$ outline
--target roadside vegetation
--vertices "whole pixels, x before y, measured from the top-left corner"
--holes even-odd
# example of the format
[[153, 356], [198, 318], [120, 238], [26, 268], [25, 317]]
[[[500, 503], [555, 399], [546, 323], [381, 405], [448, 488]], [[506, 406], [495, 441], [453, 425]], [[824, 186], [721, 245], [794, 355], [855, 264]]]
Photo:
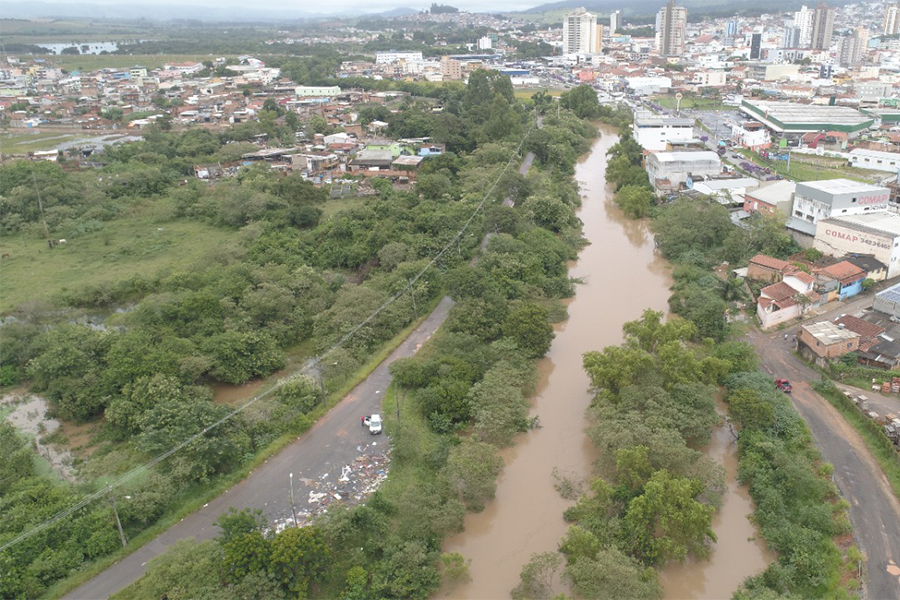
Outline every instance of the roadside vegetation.
[[822, 462], [805, 424], [771, 378], [757, 371], [758, 357], [750, 345], [735, 339], [735, 329], [726, 321], [727, 306], [743, 298], [744, 291], [711, 271], [724, 260], [738, 265], [759, 251], [786, 257], [796, 249], [776, 221], [759, 218], [743, 229], [732, 226], [726, 209], [712, 200], [681, 200], [657, 206], [640, 161], [640, 148], [626, 132], [610, 151], [606, 180], [616, 187], [615, 201], [632, 217], [650, 216], [660, 253], [674, 264], [670, 310], [676, 315], [663, 323], [663, 314], [647, 310], [641, 320], [624, 324], [625, 342], [583, 355], [595, 397], [588, 411], [591, 438], [601, 455], [589, 490], [565, 516], [571, 524], [558, 553], [536, 554], [524, 570], [513, 598], [555, 598], [557, 591], [550, 583], [561, 576], [580, 597], [662, 598], [662, 591], [655, 568], [687, 557], [704, 558], [717, 541], [710, 525], [722, 495], [722, 468], [693, 448], [705, 444], [718, 421], [714, 396], [723, 392], [739, 442], [739, 480], [748, 486], [755, 503], [754, 518], [767, 545], [778, 553], [778, 559], [761, 574], [745, 581], [734, 597], [743, 600], [778, 597], [850, 597], [858, 588], [855, 546], [844, 551], [837, 543], [851, 533], [847, 507], [830, 478], [830, 466]]
[[[79, 172], [48, 163], [3, 165], [1, 226], [6, 234], [30, 243], [66, 237], [67, 243], [42, 254], [78, 253], [102, 269], [109, 256], [95, 254], [108, 234], [110, 251], [127, 263], [150, 247], [151, 256], [185, 249], [159, 240], [178, 227], [207, 228], [219, 238], [192, 240], [201, 255], [122, 278], [115, 272], [88, 285], [46, 283], [41, 295], [11, 311], [17, 319], [4, 325], [2, 385], [28, 386], [49, 400], [54, 418], [98, 424], [94, 453], [79, 465], [82, 479], [76, 486], [36, 471], [28, 442], [11, 431], [5, 438], [11, 460], [2, 478], [0, 544], [105, 487], [105, 483], [194, 434], [202, 435], [176, 455], [116, 490], [123, 531], [132, 540], [179, 510], [185, 500], [240, 471], [279, 440], [302, 433], [320, 413], [316, 378], [302, 377], [217, 428], [205, 430], [231, 410], [212, 401], [210, 383], [238, 384], [280, 370], [297, 347], [309, 357], [322, 353], [400, 289], [456, 234], [512, 155], [533, 121], [527, 107], [515, 101], [508, 78], [479, 70], [467, 88], [441, 88], [450, 110], [432, 114], [427, 102], [412, 101], [387, 119], [394, 135], [444, 140], [450, 153], [426, 162], [413, 193], [380, 186], [378, 196], [324, 217], [325, 193], [296, 176], [277, 176], [263, 166], [245, 167], [235, 178], [207, 185], [191, 179], [193, 165], [226, 161], [247, 151], [243, 141], [261, 131], [276, 139], [293, 133], [277, 106], [266, 108], [257, 124], [237, 126], [218, 136], [201, 130], [175, 134], [159, 126], [148, 131], [144, 141], [108, 150], [101, 170]], [[553, 337], [549, 319], [562, 311], [555, 300], [573, 293], [565, 267], [583, 241], [574, 211], [580, 200], [571, 178], [577, 157], [587, 150], [595, 129], [568, 110], [552, 110], [524, 144], [538, 156], [527, 178], [507, 170], [468, 234], [418, 281], [415, 292], [420, 308], [447, 292], [458, 301], [444, 330], [417, 359], [397, 365], [396, 376], [419, 428], [390, 424], [397, 472], [410, 475], [389, 483], [364, 506], [335, 510], [300, 540], [260, 525], [246, 547], [186, 543], [154, 564], [182, 570], [187, 588], [169, 587], [168, 597], [197, 597], [209, 579], [177, 557], [177, 552], [198, 553], [198, 565], [216, 564], [221, 597], [245, 597], [243, 590], [259, 588], [266, 598], [296, 595], [403, 598], [425, 597], [439, 585], [441, 564], [450, 577], [465, 570], [453, 556], [440, 561], [440, 538], [461, 527], [462, 515], [491, 497], [500, 465], [494, 451], [527, 427], [527, 404], [534, 359], [543, 355]], [[97, 502], [2, 553], [2, 597], [38, 597], [49, 586], [122, 548], [110, 504]], [[323, 377], [328, 391], [337, 390], [415, 316], [410, 295], [403, 295], [331, 354]], [[130, 241], [131, 254], [123, 253], [117, 228], [138, 214], [152, 215], [149, 238]], [[306, 570], [285, 571], [290, 552], [304, 554], [309, 543], [327, 556]], [[122, 597], [161, 597], [147, 581], [171, 578], [152, 568], [148, 576]], [[123, 308], [102, 328], [79, 324], [84, 311], [107, 314]], [[485, 253], [474, 265], [468, 264], [485, 232], [493, 233]], [[43, 210], [38, 210], [32, 176], [41, 192]], [[239, 568], [228, 565], [237, 552], [245, 563]], [[550, 105], [539, 100], [527, 103], [541, 112]], [[499, 206], [505, 196], [515, 200], [515, 209]]]

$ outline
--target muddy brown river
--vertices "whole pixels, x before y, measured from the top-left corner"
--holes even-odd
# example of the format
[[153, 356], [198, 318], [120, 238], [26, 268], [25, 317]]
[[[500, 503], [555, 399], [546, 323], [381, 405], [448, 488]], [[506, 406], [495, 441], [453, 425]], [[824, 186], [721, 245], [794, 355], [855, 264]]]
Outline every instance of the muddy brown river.
[[[615, 207], [605, 181], [606, 151], [617, 141], [613, 129], [601, 125], [601, 135], [575, 168], [585, 201], [579, 213], [589, 244], [570, 268], [570, 275], [584, 280], [568, 304], [569, 318], [556, 326], [556, 337], [547, 356], [538, 363], [541, 376], [531, 413], [540, 417], [541, 427], [519, 437], [515, 446], [500, 452], [506, 466], [498, 482], [496, 498], [482, 512], [466, 516], [465, 531], [444, 541], [443, 552], [459, 552], [470, 561], [471, 582], [438, 592], [437, 597], [479, 600], [509, 598], [509, 591], [517, 585], [521, 569], [533, 553], [555, 550], [567, 527], [561, 514], [574, 503], [563, 499], [555, 489], [554, 472], [577, 479], [588, 478], [595, 453], [585, 432], [584, 411], [590, 403], [589, 380], [582, 368], [582, 353], [622, 342], [622, 323], [639, 318], [645, 308], [666, 311], [671, 280], [667, 263], [654, 252], [653, 238], [645, 222], [630, 221]], [[729, 470], [729, 491], [714, 528], [720, 540], [710, 562], [692, 563], [667, 569], [662, 579], [668, 599], [729, 597], [745, 577], [761, 570], [769, 559], [755, 543], [746, 541], [756, 533], [745, 517], [752, 509], [744, 491], [735, 486], [733, 463]], [[735, 451], [722, 430], [708, 448], [711, 456], [723, 461]]]

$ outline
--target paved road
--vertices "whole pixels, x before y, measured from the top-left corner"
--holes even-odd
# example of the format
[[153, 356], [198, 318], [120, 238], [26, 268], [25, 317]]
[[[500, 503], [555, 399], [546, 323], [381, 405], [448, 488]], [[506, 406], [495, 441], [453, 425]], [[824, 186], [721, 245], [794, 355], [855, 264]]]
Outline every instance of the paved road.
[[[784, 330], [776, 333], [750, 333], [749, 339], [757, 349], [766, 370], [775, 376], [787, 378], [793, 382], [793, 404], [810, 427], [813, 437], [825, 460], [834, 465], [834, 480], [844, 498], [850, 503], [850, 516], [857, 544], [867, 557], [867, 597], [876, 600], [898, 600], [900, 594], [900, 505], [884, 475], [860, 437], [836, 409], [812, 389], [809, 382], [818, 380], [821, 376], [791, 352], [793, 343], [783, 339]], [[843, 313], [851, 314], [872, 303], [871, 296], [835, 308], [816, 317], [816, 321], [832, 319]], [[786, 330], [790, 338], [796, 331], [795, 327]]]
[[319, 494], [345, 475], [352, 481], [343, 485], [351, 487], [360, 464], [371, 464], [386, 452], [388, 445], [386, 436], [373, 436], [360, 426], [360, 416], [381, 411], [381, 397], [392, 380], [387, 367], [396, 359], [411, 356], [432, 336], [446, 318], [454, 302], [446, 296], [428, 317], [406, 340], [339, 404], [333, 408], [309, 431], [253, 472], [244, 480], [199, 510], [167, 530], [154, 540], [64, 597], [71, 600], [102, 600], [143, 576], [148, 561], [161, 554], [178, 540], [192, 537], [199, 540], [214, 537], [219, 531], [213, 522], [230, 507], [262, 509], [271, 522], [284, 522], [291, 517], [289, 473], [293, 472], [295, 504], [298, 513], [315, 508], [317, 503], [310, 501], [310, 493]]

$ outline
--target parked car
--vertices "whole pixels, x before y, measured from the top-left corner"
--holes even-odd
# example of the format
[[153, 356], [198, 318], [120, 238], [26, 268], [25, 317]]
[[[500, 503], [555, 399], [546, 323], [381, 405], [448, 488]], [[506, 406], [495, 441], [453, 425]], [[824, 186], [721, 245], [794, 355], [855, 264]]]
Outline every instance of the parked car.
[[788, 380], [778, 378], [780, 379], [776, 379], [776, 388], [786, 393], [792, 393], [792, 386]]
[[382, 433], [382, 420], [380, 414], [374, 414], [369, 416], [365, 417], [364, 423], [369, 429], [370, 434], [376, 435]]

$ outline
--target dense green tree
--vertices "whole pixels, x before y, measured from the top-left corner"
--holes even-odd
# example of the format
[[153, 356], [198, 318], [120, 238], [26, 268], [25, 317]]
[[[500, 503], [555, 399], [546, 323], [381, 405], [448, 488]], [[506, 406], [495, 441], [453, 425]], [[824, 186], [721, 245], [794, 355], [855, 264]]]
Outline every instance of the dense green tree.
[[627, 598], [637, 600], [657, 600], [663, 597], [663, 590], [658, 580], [657, 573], [651, 568], [642, 566], [639, 562], [615, 549], [601, 549], [594, 558], [579, 557], [565, 569], [572, 581], [574, 589], [581, 597], [602, 600], [614, 600], [620, 598]]
[[324, 573], [328, 566], [331, 552], [318, 527], [307, 526], [305, 527], [288, 527], [274, 537], [271, 542], [268, 564], [269, 573], [279, 582], [285, 591], [306, 598], [311, 583]]
[[494, 447], [485, 443], [470, 439], [466, 439], [451, 450], [447, 462], [447, 476], [469, 510], [482, 510], [486, 501], [493, 498], [496, 490], [496, 478], [502, 469], [503, 463], [502, 459], [496, 456]]
[[527, 356], [537, 358], [546, 354], [549, 349], [555, 335], [551, 326], [548, 322], [549, 311], [542, 306], [531, 302], [524, 302], [510, 312], [503, 326], [504, 335], [514, 340]]
[[624, 519], [628, 542], [635, 556], [648, 564], [661, 564], [669, 560], [682, 560], [689, 555], [706, 556], [709, 550], [709, 544], [717, 539], [711, 527], [713, 508], [695, 500], [702, 490], [700, 481], [674, 476], [661, 469], [654, 473], [643, 489], [643, 493], [629, 503]]

